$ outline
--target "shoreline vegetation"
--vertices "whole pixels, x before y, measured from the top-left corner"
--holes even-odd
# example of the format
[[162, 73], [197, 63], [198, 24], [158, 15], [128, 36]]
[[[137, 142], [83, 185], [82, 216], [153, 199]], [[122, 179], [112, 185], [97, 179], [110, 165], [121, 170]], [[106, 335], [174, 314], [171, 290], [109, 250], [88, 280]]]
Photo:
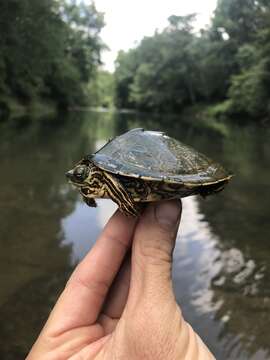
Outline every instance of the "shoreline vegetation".
[[162, 113], [171, 112], [179, 113], [184, 109], [204, 105], [206, 109], [201, 115], [209, 117], [209, 123], [215, 119], [217, 123], [229, 120], [236, 121], [243, 125], [247, 122], [259, 123], [270, 119], [270, 5], [268, 0], [219, 0], [209, 26], [196, 32], [194, 26], [196, 14], [184, 16], [173, 15], [169, 17], [167, 27], [162, 30], [157, 30], [153, 36], [145, 37], [136, 47], [126, 51], [120, 51], [116, 60], [115, 83], [115, 100], [118, 107], [131, 108], [143, 111], [158, 112]]
[[100, 37], [100, 32], [104, 25], [104, 14], [98, 12], [93, 2], [89, 5], [77, 1], [53, 0], [40, 1], [28, 0], [13, 0], [0, 2], [0, 31], [1, 35], [0, 44], [0, 116], [13, 115], [17, 113], [35, 113], [39, 111], [45, 113], [57, 110], [65, 110], [74, 105], [86, 105], [89, 101], [88, 90], [89, 86], [94, 86], [97, 71], [101, 62], [100, 53], [105, 46]]
[[[38, 119], [46, 116], [55, 116], [58, 112], [56, 103], [52, 101], [46, 101], [40, 98], [38, 99], [33, 99], [26, 104], [21, 103], [18, 99], [11, 97], [5, 97], [0, 100], [0, 120], [1, 116], [6, 119], [11, 119], [18, 118], [26, 116], [30, 116], [34, 119]], [[2, 110], [1, 108], [1, 102], [2, 103]]]
[[[112, 111], [123, 111], [160, 114], [176, 114], [175, 119], [190, 119], [195, 127], [207, 127], [223, 136], [229, 136], [228, 123], [237, 123], [240, 127], [249, 124], [268, 124], [270, 119], [270, 4], [265, 0], [219, 0], [210, 24], [207, 28], [195, 31], [193, 25], [197, 14], [183, 16], [171, 15], [168, 20], [168, 26], [143, 39], [136, 47], [125, 52], [120, 51], [116, 60], [116, 69], [114, 74], [101, 69], [101, 52], [107, 48], [100, 37], [100, 32], [104, 26], [104, 14], [97, 11], [94, 3], [87, 5], [78, 1], [50, 0], [37, 2], [32, 0], [12, 0], [9, 5], [6, 1], [0, 4], [0, 30], [2, 35], [0, 42], [0, 119], [4, 121], [25, 116], [30, 116], [36, 119], [46, 116], [53, 116], [62, 111], [85, 111], [96, 108]], [[11, 26], [11, 18], [16, 22]]]
[[[218, 120], [215, 116], [209, 115], [215, 106], [197, 105], [186, 108], [180, 113], [176, 114], [176, 113], [167, 114], [166, 117], [173, 118], [175, 122], [179, 119], [194, 128], [203, 130], [204, 129], [210, 130], [215, 134], [219, 136], [225, 137], [229, 136], [229, 128], [231, 121], [229, 120], [223, 121]], [[23, 105], [13, 99], [5, 101], [10, 101], [9, 105], [11, 110], [8, 117], [4, 118], [11, 120], [15, 119], [19, 120], [29, 116], [33, 120], [50, 119], [54, 120], [58, 116], [59, 111], [54, 103], [44, 102], [41, 100], [37, 100], [26, 106]], [[113, 107], [108, 108], [99, 106], [73, 106], [65, 111], [67, 117], [77, 112], [81, 113], [88, 112], [101, 112], [110, 113], [112, 117], [116, 113], [139, 115], [145, 118], [156, 115], [152, 113], [146, 112], [140, 112], [134, 109], [120, 109]], [[156, 114], [160, 119], [165, 114]]]

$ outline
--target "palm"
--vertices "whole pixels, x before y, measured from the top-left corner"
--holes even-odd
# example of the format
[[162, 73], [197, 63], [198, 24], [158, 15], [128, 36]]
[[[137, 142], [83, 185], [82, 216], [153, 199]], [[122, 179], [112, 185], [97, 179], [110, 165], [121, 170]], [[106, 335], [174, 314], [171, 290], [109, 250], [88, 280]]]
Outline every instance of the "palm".
[[62, 335], [62, 337], [68, 336], [69, 340], [68, 343], [65, 338], [65, 353], [67, 358], [71, 358], [76, 355], [80, 359], [85, 359], [89, 360], [95, 357], [102, 349], [105, 345], [110, 339], [110, 336], [118, 322], [118, 319], [114, 319], [102, 314], [96, 323], [90, 326], [71, 330]]
[[[88, 360], [96, 356], [109, 341], [119, 321], [126, 303], [128, 293], [130, 276], [130, 257], [127, 256], [120, 269], [107, 295], [101, 311], [98, 315], [96, 322], [89, 326], [83, 326], [77, 329], [66, 330], [66, 333], [69, 333], [70, 339], [70, 351], [69, 356], [73, 356], [76, 354], [81, 359], [86, 359]], [[99, 290], [102, 290], [99, 295], [97, 291], [97, 298], [107, 293], [106, 288], [103, 283], [104, 289], [99, 283]], [[75, 285], [80, 287], [85, 285], [76, 283]], [[91, 293], [94, 290], [89, 288]], [[81, 344], [78, 348], [77, 344]], [[75, 348], [73, 344], [76, 344]]]

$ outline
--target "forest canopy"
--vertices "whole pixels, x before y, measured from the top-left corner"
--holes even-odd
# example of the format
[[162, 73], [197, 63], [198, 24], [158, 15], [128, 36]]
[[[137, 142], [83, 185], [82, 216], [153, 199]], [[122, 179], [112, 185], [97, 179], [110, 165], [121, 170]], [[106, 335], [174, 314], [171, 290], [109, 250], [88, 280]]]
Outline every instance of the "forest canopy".
[[104, 25], [103, 14], [97, 11], [94, 4], [86, 5], [75, 0], [70, 1], [58, 0], [5, 0], [0, 2], [0, 54], [0, 101], [2, 105], [10, 98], [15, 98], [26, 105], [38, 98], [46, 99], [56, 102], [59, 108], [65, 109], [69, 106], [87, 103], [87, 98], [85, 88], [94, 77], [97, 67], [100, 63], [100, 52], [104, 46], [100, 38], [99, 33]]
[[184, 16], [173, 15], [169, 17], [167, 27], [162, 31], [156, 31], [153, 36], [144, 38], [137, 47], [126, 52], [119, 52], [116, 62], [115, 82], [116, 90], [115, 100], [118, 107], [131, 108], [147, 111], [174, 112], [195, 104], [219, 104], [219, 110], [232, 116], [241, 114], [250, 118], [270, 117], [270, 5], [268, 0], [219, 0], [209, 28], [195, 32], [194, 27], [195, 14]]
[[210, 24], [206, 29], [195, 30], [196, 13], [185, 16], [171, 15], [168, 20], [168, 25], [161, 31], [156, 31], [153, 36], [145, 37], [138, 46], [127, 51], [120, 51], [116, 60], [116, 68], [114, 76], [100, 68], [101, 62], [101, 51], [107, 48], [99, 35], [104, 25], [104, 16], [96, 8], [94, 2], [83, 2], [79, 0], [5, 0], [0, 3], [0, 116], [3, 109], [8, 111], [14, 100], [26, 107], [38, 101], [48, 104], [53, 103], [60, 109], [64, 109], [85, 106], [103, 106], [109, 108], [113, 107], [113, 96], [115, 107], [156, 112], [178, 112], [196, 105], [206, 106], [216, 117], [237, 117], [253, 119], [265, 119], [270, 117], [270, 0], [219, 0]]

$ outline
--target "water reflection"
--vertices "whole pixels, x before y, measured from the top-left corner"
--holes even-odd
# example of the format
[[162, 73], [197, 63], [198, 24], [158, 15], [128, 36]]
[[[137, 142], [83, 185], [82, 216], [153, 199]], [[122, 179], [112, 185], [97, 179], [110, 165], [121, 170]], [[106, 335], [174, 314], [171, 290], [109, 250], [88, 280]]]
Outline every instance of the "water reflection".
[[[223, 252], [220, 247], [222, 239], [214, 233], [205, 217], [201, 213], [198, 199], [194, 197], [182, 200], [184, 210], [179, 237], [175, 251], [174, 264], [174, 280], [176, 296], [188, 321], [190, 321], [215, 354], [218, 359], [252, 359], [268, 359], [269, 353], [269, 320], [266, 315], [269, 311], [270, 301], [269, 297], [258, 296], [257, 288], [257, 282], [262, 280], [264, 275], [253, 259], [246, 259], [242, 251], [235, 247]], [[251, 292], [255, 291], [257, 296], [251, 296], [247, 291], [241, 292], [243, 286]]]
[[218, 359], [270, 359], [269, 315], [270, 303], [269, 231], [270, 175], [269, 166], [270, 158], [269, 129], [228, 127], [228, 137], [224, 138], [206, 129], [198, 129], [195, 123], [187, 119], [122, 113], [102, 113], [65, 114], [66, 119], [45, 119], [36, 122], [26, 118], [0, 125], [0, 244], [1, 248], [0, 259], [0, 359], [23, 359], [40, 329], [72, 269], [94, 243], [103, 226], [115, 209], [115, 205], [107, 200], [99, 200], [97, 209], [87, 207], [72, 188], [66, 183], [65, 172], [86, 153], [93, 152], [108, 139], [133, 127], [143, 127], [154, 130], [163, 130], [204, 152], [228, 166], [236, 175], [231, 184], [223, 193], [205, 200], [194, 197], [184, 199], [183, 219], [175, 251], [173, 272], [175, 292], [186, 318], [191, 322], [213, 351]]
[[76, 264], [89, 250], [93, 245], [103, 227], [114, 212], [117, 207], [112, 201], [99, 199], [97, 202], [98, 208], [89, 208], [82, 200], [78, 200], [74, 210], [72, 213], [62, 220], [62, 227], [64, 235], [62, 243], [62, 246], [71, 245], [71, 263]]

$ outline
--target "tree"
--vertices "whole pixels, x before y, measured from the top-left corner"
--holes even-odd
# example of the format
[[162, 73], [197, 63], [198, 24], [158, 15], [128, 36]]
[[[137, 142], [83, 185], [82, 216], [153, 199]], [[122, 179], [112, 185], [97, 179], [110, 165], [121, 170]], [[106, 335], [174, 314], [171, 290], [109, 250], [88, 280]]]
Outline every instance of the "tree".
[[115, 73], [115, 85], [116, 83], [115, 92], [115, 103], [117, 107], [122, 108], [133, 108], [134, 104], [130, 98], [130, 87], [133, 81], [134, 75], [136, 71], [137, 67], [137, 49], [133, 49], [128, 52], [120, 51], [118, 54], [115, 64], [116, 68]]
[[184, 17], [171, 16], [169, 20], [169, 26], [160, 33], [156, 32], [153, 37], [145, 37], [137, 48], [131, 50], [126, 53], [120, 51], [116, 64], [116, 102], [118, 106], [121, 105], [147, 110], [177, 110], [187, 103], [194, 103], [196, 100], [196, 93], [194, 87], [194, 78], [192, 70], [194, 69], [194, 59], [190, 48], [194, 40], [194, 36], [192, 33], [192, 22], [194, 19], [194, 14]]
[[95, 79], [91, 79], [93, 80], [89, 83], [89, 93], [90, 101], [91, 105], [105, 107], [105, 108], [109, 108], [113, 107], [114, 101], [114, 75], [111, 73], [107, 71], [103, 70], [100, 70], [96, 72]]
[[163, 31], [156, 31], [153, 36], [144, 38], [137, 47], [126, 52], [119, 52], [115, 77], [116, 81], [116, 105], [151, 111], [179, 111], [185, 107], [199, 103], [210, 103], [225, 102], [218, 110], [231, 115], [244, 115], [250, 118], [270, 116], [270, 42], [270, 3], [266, 0], [219, 0], [210, 27], [195, 34], [193, 27], [195, 15], [181, 16], [173, 15], [168, 18], [169, 24]]
[[3, 99], [8, 96], [18, 97], [21, 101], [28, 103], [37, 97], [43, 97], [50, 98], [57, 102], [59, 106], [65, 108], [72, 104], [84, 102], [84, 88], [91, 78], [100, 62], [100, 52], [103, 46], [99, 33], [103, 25], [103, 14], [98, 12], [93, 4], [88, 6], [83, 3], [79, 4], [75, 1], [38, 0], [10, 0], [0, 2], [0, 30], [1, 34], [0, 43], [1, 58], [0, 65], [0, 95]]
[[228, 95], [231, 100], [230, 111], [236, 114], [243, 114], [255, 119], [263, 117], [270, 116], [270, 103], [269, 99], [270, 95], [270, 49], [269, 45], [270, 37], [270, 6], [263, 1], [254, 1], [255, 21], [256, 27], [253, 25], [253, 35], [248, 42], [239, 47], [236, 56], [236, 60], [240, 69], [238, 74], [234, 75], [231, 79], [231, 84]]

